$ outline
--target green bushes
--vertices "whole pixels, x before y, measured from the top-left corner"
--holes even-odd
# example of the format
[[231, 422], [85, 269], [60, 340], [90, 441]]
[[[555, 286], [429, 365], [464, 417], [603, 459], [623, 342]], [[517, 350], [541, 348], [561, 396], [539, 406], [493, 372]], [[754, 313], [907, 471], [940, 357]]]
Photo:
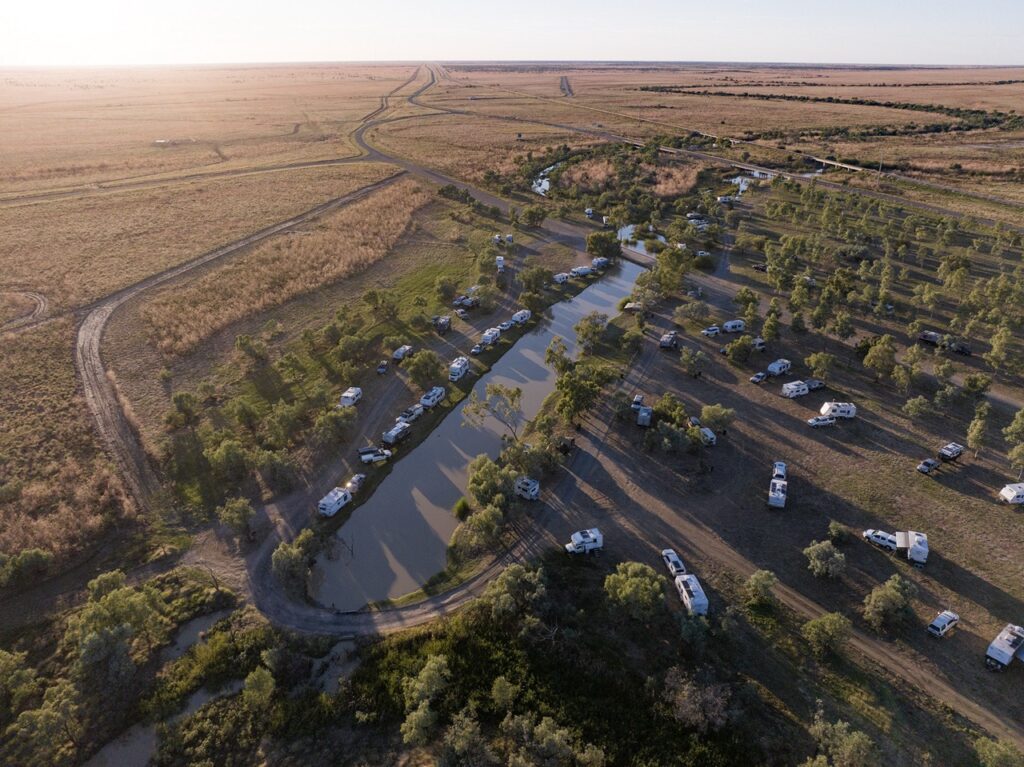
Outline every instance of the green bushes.
[[24, 549], [11, 557], [0, 553], [0, 588], [15, 584], [20, 584], [43, 575], [47, 572], [53, 560], [53, 556], [51, 552], [36, 548]]

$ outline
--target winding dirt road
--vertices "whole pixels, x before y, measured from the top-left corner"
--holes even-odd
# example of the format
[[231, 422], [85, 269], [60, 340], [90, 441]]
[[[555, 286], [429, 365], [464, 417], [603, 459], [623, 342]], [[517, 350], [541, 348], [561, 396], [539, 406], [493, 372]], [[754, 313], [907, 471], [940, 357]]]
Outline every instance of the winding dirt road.
[[49, 308], [48, 300], [44, 294], [33, 291], [8, 291], [6, 293], [20, 296], [27, 299], [33, 303], [33, 309], [28, 313], [10, 320], [0, 325], [0, 333], [19, 329], [26, 326], [37, 324], [47, 315]]

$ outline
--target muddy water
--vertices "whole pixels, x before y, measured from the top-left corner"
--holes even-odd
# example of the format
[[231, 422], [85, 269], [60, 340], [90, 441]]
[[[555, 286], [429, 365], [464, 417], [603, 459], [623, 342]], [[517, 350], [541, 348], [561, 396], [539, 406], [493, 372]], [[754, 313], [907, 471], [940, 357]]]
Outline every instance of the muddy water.
[[[416, 590], [445, 567], [448, 542], [458, 523], [450, 510], [466, 490], [468, 462], [483, 452], [494, 458], [500, 452], [502, 429], [492, 418], [480, 426], [463, 425], [462, 405], [453, 410], [421, 444], [399, 462], [366, 503], [359, 507], [337, 533], [338, 542], [319, 557], [312, 571], [311, 590], [315, 601], [328, 608], [355, 611], [370, 602], [398, 597]], [[593, 311], [616, 315], [619, 300], [628, 295], [642, 267], [625, 262], [571, 300], [552, 306], [551, 315], [517, 341], [474, 387], [482, 397], [486, 383], [500, 383], [522, 389], [522, 412], [528, 420], [537, 414], [543, 401], [554, 389], [555, 375], [544, 363], [544, 353], [553, 336], [563, 337], [571, 353], [575, 350], [574, 325], [585, 315]]]
[[636, 225], [631, 224], [618, 229], [618, 239], [623, 243], [624, 247], [645, 255], [652, 255], [646, 250], [645, 239], [655, 239], [666, 244], [666, 238], [659, 234], [641, 232], [643, 236], [636, 240], [635, 244], [626, 244], [636, 236]]

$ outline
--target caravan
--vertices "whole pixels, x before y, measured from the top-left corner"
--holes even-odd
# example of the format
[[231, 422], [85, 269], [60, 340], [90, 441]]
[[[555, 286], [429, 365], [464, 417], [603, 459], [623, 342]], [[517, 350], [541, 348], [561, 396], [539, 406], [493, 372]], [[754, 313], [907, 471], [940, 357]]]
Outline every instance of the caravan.
[[897, 552], [905, 552], [907, 558], [915, 567], [923, 567], [927, 562], [929, 551], [927, 535], [914, 531], [901, 532], [897, 531], [895, 535]]
[[855, 418], [857, 411], [856, 405], [850, 403], [826, 402], [821, 407], [819, 412], [823, 416], [841, 418]]
[[797, 381], [793, 382], [782, 384], [782, 395], [788, 398], [794, 398], [805, 395], [809, 393], [809, 386], [803, 381]]
[[788, 484], [786, 480], [782, 479], [771, 479], [768, 497], [768, 506], [775, 508], [784, 508], [786, 503]]
[[990, 645], [987, 651], [985, 661], [986, 666], [989, 670], [1002, 672], [1006, 669], [1015, 657], [1024, 660], [1024, 627], [1012, 624], [1007, 624], [997, 637]]
[[723, 323], [722, 328], [724, 332], [733, 333], [742, 332], [745, 328], [745, 320], [737, 319]]
[[335, 487], [325, 496], [320, 501], [318, 505], [318, 511], [322, 516], [331, 517], [352, 500], [352, 495], [347, 489], [343, 488]]
[[1024, 483], [1009, 484], [1003, 487], [999, 494], [1000, 499], [1004, 502], [1011, 504], [1024, 504]]
[[708, 600], [700, 583], [696, 576], [692, 574], [678, 575], [674, 581], [681, 600], [691, 615], [697, 616], [706, 615], [708, 611]]
[[511, 318], [514, 323], [521, 326], [526, 324], [531, 319], [532, 315], [531, 311], [528, 309], [523, 309], [514, 313]]
[[464, 356], [460, 356], [454, 359], [449, 367], [449, 382], [456, 382], [462, 379], [469, 370], [470, 364], [468, 358]]
[[382, 434], [382, 442], [390, 446], [395, 445], [407, 437], [411, 432], [411, 427], [409, 423], [403, 420], [398, 420], [392, 428]]
[[767, 373], [771, 376], [776, 377], [788, 373], [791, 368], [791, 362], [786, 359], [779, 359], [767, 365]]

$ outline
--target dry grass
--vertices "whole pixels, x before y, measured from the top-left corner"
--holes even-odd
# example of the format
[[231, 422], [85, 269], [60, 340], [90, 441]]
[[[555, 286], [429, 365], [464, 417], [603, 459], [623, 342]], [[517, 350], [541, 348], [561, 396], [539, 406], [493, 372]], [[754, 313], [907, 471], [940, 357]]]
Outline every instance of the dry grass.
[[217, 270], [181, 288], [164, 291], [148, 308], [145, 315], [153, 342], [166, 354], [183, 354], [221, 328], [339, 280], [382, 259], [403, 234], [416, 211], [431, 199], [431, 193], [413, 180], [401, 180], [330, 215], [309, 229], [275, 237]]
[[673, 197], [689, 193], [695, 188], [700, 174], [704, 167], [700, 165], [676, 165], [660, 166], [655, 171], [655, 180], [653, 186], [653, 193], [660, 197]]
[[614, 164], [611, 160], [603, 158], [597, 158], [575, 163], [560, 173], [558, 180], [558, 185], [565, 188], [576, 186], [588, 193], [599, 193], [608, 189], [611, 184], [617, 180], [617, 174]]
[[88, 546], [108, 525], [136, 514], [134, 504], [126, 498], [120, 480], [100, 453], [86, 409], [77, 392], [77, 382], [71, 362], [74, 324], [69, 320], [58, 320], [27, 332], [0, 337], [0, 385], [5, 395], [0, 400], [0, 552], [11, 553], [33, 546], [49, 550], [61, 561]]
[[333, 197], [340, 196], [393, 173], [395, 168], [378, 164], [357, 164], [336, 167], [254, 175], [156, 188], [0, 210], [0, 284], [30, 287], [48, 296], [52, 309], [75, 307], [244, 236], [261, 227], [299, 213]]
[[[416, 70], [414, 65], [311, 65], [122, 70], [24, 70], [0, 72], [0, 193], [62, 187], [167, 172], [351, 155], [355, 152], [346, 137], [365, 115], [379, 105], [381, 96], [402, 84]], [[172, 144], [158, 147], [156, 140], [168, 140]]]

